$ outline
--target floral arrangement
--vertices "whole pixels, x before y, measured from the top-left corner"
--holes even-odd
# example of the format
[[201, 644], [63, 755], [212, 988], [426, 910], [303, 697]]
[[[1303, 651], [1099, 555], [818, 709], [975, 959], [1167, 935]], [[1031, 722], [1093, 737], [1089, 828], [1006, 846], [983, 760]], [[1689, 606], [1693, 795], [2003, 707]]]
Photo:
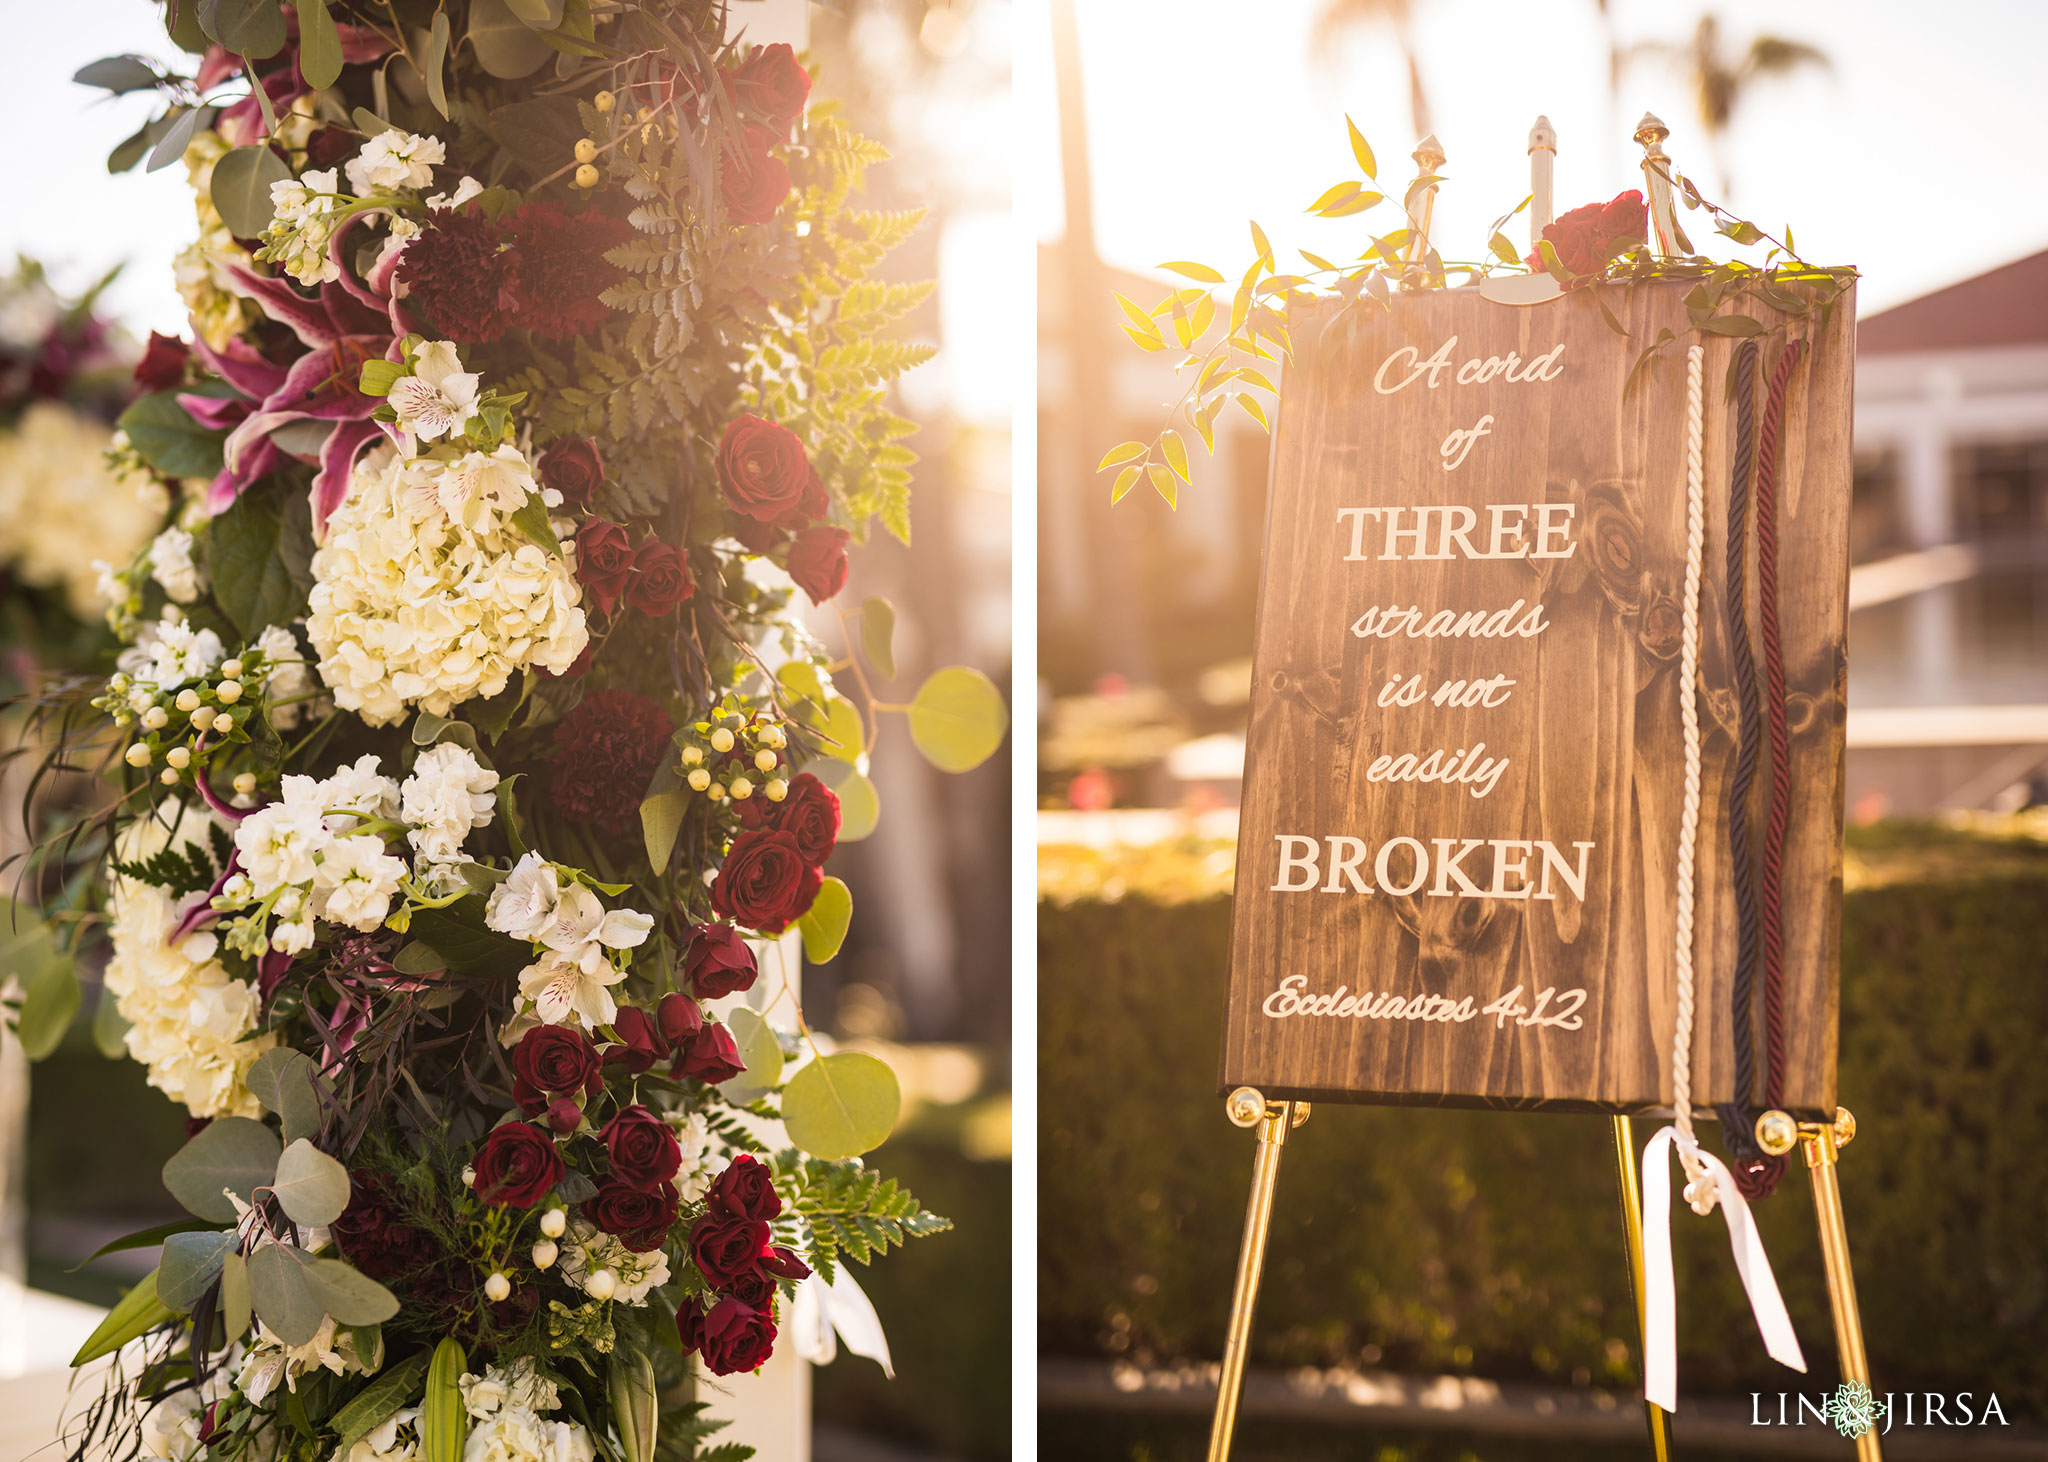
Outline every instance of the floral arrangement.
[[[162, 1178], [191, 1219], [126, 1241], [163, 1252], [77, 1358], [116, 1357], [107, 1387], [66, 1438], [71, 1454], [354, 1462], [673, 1462], [711, 1434], [686, 1377], [754, 1370], [773, 1352], [791, 1304], [863, 1305], [843, 1268], [948, 1225], [861, 1162], [896, 1120], [896, 1079], [872, 1056], [821, 1048], [794, 1002], [787, 958], [836, 953], [852, 907], [827, 858], [875, 820], [865, 754], [892, 714], [936, 765], [958, 771], [987, 758], [1006, 732], [1003, 702], [984, 676], [952, 666], [897, 705], [869, 690], [895, 674], [886, 601], [838, 613], [843, 652], [828, 652], [800, 611], [835, 598], [872, 520], [907, 537], [908, 424], [887, 409], [887, 382], [930, 352], [881, 333], [926, 291], [866, 277], [918, 219], [848, 206], [875, 147], [809, 101], [811, 78], [787, 46], [735, 46], [714, 0], [175, 3], [165, 18], [192, 74], [110, 57], [79, 79], [167, 103], [114, 162], [185, 163], [198, 195], [200, 237], [179, 267], [195, 338], [121, 419], [136, 470], [199, 486], [132, 561], [109, 571], [119, 668], [47, 692], [36, 707], [67, 765], [100, 754], [119, 791], [104, 814], [51, 829], [31, 864], [56, 945], [107, 945], [102, 1023], [193, 1120]], [[68, 1019], [63, 971], [36, 1009]]]

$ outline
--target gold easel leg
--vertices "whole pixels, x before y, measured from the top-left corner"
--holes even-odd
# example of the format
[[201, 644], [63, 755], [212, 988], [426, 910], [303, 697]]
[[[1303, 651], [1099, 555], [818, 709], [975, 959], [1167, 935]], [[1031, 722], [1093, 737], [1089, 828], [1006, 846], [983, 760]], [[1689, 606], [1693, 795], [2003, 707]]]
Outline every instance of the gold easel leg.
[[[1643, 1237], [1641, 1218], [1641, 1192], [1631, 1118], [1623, 1113], [1611, 1116], [1611, 1122], [1632, 1289], [1638, 1317], [1637, 1331], [1639, 1346], [1643, 1343], [1645, 1319]], [[1644, 1404], [1646, 1423], [1656, 1462], [1668, 1462], [1670, 1454], [1669, 1417], [1662, 1409], [1645, 1399]]]
[[[1855, 1122], [1849, 1111], [1838, 1107], [1834, 1124], [1800, 1124], [1800, 1134], [1810, 1174], [1843, 1380], [1870, 1385], [1870, 1374], [1863, 1340], [1837, 1172], [1839, 1148], [1854, 1137]], [[1874, 1428], [1856, 1438], [1858, 1462], [1882, 1462], [1878, 1430]]]
[[1257, 1144], [1254, 1173], [1233, 1296], [1208, 1453], [1209, 1462], [1228, 1462], [1249, 1338], [1261, 1276], [1280, 1159], [1288, 1130], [1308, 1118], [1308, 1102], [1268, 1102], [1254, 1088], [1242, 1087], [1232, 1092], [1225, 1107], [1233, 1124], [1256, 1129]]

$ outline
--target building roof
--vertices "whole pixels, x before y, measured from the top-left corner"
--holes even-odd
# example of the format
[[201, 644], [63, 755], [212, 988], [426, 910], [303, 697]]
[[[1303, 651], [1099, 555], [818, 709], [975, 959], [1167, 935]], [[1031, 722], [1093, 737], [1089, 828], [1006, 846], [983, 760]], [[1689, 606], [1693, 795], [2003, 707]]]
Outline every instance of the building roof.
[[1861, 355], [2048, 344], [2048, 249], [1860, 320], [1856, 348]]

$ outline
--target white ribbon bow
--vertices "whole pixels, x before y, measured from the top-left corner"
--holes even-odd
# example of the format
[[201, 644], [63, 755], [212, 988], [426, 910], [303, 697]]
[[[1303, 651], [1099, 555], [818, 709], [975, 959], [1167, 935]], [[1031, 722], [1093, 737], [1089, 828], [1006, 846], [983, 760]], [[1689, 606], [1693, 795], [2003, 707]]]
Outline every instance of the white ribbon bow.
[[1670, 1231], [1670, 1180], [1668, 1147], [1697, 1158], [1712, 1173], [1729, 1233], [1732, 1252], [1762, 1338], [1771, 1358], [1804, 1374], [1805, 1362], [1753, 1219], [1729, 1169], [1718, 1159], [1668, 1125], [1652, 1136], [1643, 1153], [1644, 1306], [1645, 1395], [1651, 1403], [1668, 1412], [1676, 1408], [1676, 1314]]

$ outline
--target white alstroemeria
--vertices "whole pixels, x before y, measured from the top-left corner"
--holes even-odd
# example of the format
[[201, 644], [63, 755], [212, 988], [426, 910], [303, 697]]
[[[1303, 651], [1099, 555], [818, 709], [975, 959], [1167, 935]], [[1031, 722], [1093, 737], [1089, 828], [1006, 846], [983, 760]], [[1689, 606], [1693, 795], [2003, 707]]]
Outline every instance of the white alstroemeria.
[[855, 1354], [875, 1360], [891, 1379], [894, 1374], [888, 1343], [871, 1302], [843, 1263], [837, 1267], [837, 1277], [828, 1285], [816, 1271], [799, 1283], [789, 1312], [788, 1331], [798, 1356], [817, 1365], [829, 1364], [835, 1357], [840, 1339]]
[[461, 1462], [593, 1462], [596, 1450], [586, 1429], [572, 1422], [544, 1419], [524, 1407], [505, 1406], [471, 1429], [464, 1445]]
[[506, 1367], [489, 1365], [483, 1374], [465, 1373], [459, 1377], [458, 1386], [466, 1412], [472, 1420], [481, 1420], [508, 1406], [518, 1407], [539, 1414], [559, 1410], [559, 1393], [556, 1384], [539, 1374], [532, 1356], [519, 1356]]
[[401, 1409], [362, 1437], [346, 1452], [337, 1449], [328, 1462], [415, 1462], [421, 1445], [420, 1408], [414, 1406]]
[[645, 941], [654, 924], [651, 917], [630, 909], [606, 910], [594, 892], [579, 884], [563, 891], [552, 921], [537, 942], [573, 962], [588, 975], [610, 964], [609, 950], [637, 947]]
[[258, 1320], [256, 1341], [249, 1348], [236, 1375], [235, 1388], [252, 1403], [259, 1403], [281, 1384], [295, 1393], [297, 1379], [321, 1367], [339, 1376], [363, 1369], [355, 1353], [353, 1333], [345, 1330], [338, 1333], [333, 1317], [325, 1317], [311, 1340], [300, 1346], [288, 1346]]
[[414, 135], [392, 127], [369, 140], [345, 169], [354, 192], [362, 196], [393, 194], [405, 189], [417, 190], [432, 184], [432, 166], [446, 162], [446, 146], [438, 137]]
[[618, 1010], [610, 989], [625, 979], [625, 972], [605, 961], [589, 973], [561, 954], [549, 953], [519, 974], [519, 990], [523, 999], [531, 1002], [535, 1016], [544, 1024], [559, 1025], [574, 1019], [591, 1032], [614, 1021]]
[[437, 501], [448, 517], [474, 532], [488, 532], [525, 505], [537, 486], [530, 467], [521, 452], [509, 442], [501, 444], [491, 455], [471, 451], [458, 460], [444, 465], [434, 480]]
[[458, 434], [477, 413], [478, 375], [462, 370], [455, 342], [439, 341], [421, 344], [415, 356], [414, 373], [400, 378], [392, 387], [387, 399], [397, 415], [400, 426], [422, 441]]
[[192, 534], [174, 525], [160, 533], [149, 547], [148, 554], [152, 578], [162, 587], [169, 598], [179, 603], [192, 603], [203, 589], [203, 577], [193, 559], [194, 539]]
[[560, 896], [560, 887], [555, 867], [536, 852], [530, 851], [519, 860], [505, 880], [492, 890], [486, 906], [486, 924], [494, 931], [531, 942], [538, 940], [552, 923]]
[[367, 933], [379, 928], [389, 912], [391, 901], [407, 871], [404, 861], [385, 852], [383, 840], [371, 833], [338, 838], [326, 850], [314, 879], [315, 910], [321, 918]]
[[426, 201], [429, 208], [438, 211], [460, 207], [483, 192], [483, 185], [475, 178], [465, 175], [452, 193], [432, 195]]
[[560, 1242], [559, 1268], [563, 1281], [580, 1290], [585, 1288], [589, 1276], [601, 1270], [609, 1270], [617, 1283], [610, 1297], [615, 1302], [643, 1308], [652, 1290], [669, 1281], [670, 1272], [666, 1256], [660, 1248], [645, 1252], [634, 1251], [617, 1237], [599, 1230], [585, 1218], [572, 1218], [568, 1231]]

